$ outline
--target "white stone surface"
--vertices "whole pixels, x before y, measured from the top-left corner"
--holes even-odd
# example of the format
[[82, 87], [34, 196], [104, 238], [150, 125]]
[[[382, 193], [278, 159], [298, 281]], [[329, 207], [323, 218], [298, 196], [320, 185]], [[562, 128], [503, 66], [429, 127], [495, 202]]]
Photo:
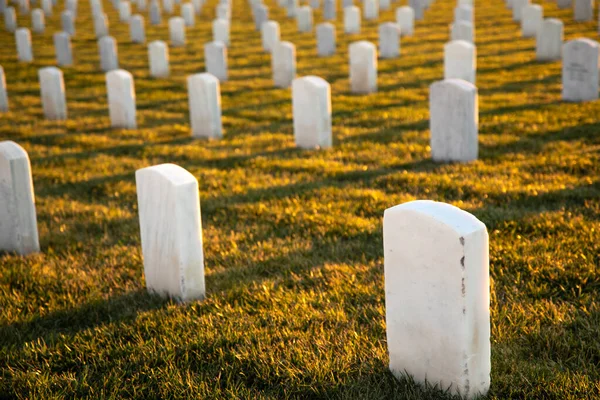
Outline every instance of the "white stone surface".
[[366, 41], [358, 41], [349, 45], [349, 75], [351, 92], [364, 94], [377, 92], [377, 51], [376, 47], [373, 43]]
[[61, 13], [61, 22], [62, 30], [72, 36], [75, 35], [75, 27], [73, 15], [71, 11], [66, 10]]
[[231, 11], [229, 5], [225, 4], [221, 4], [217, 6], [216, 11], [216, 18], [226, 19], [227, 21], [231, 20]]
[[541, 61], [553, 61], [561, 59], [563, 40], [563, 24], [561, 20], [550, 18], [544, 20], [541, 25], [541, 27], [536, 36], [536, 60]]
[[379, 10], [382, 11], [386, 11], [390, 9], [391, 5], [391, 1], [389, 0], [379, 0]]
[[169, 29], [171, 46], [176, 47], [181, 47], [185, 46], [186, 40], [185, 23], [182, 17], [173, 17], [169, 19]]
[[337, 17], [337, 11], [336, 0], [324, 0], [323, 9], [323, 19], [327, 21], [331, 20], [335, 21]]
[[299, 8], [298, 0], [287, 0], [286, 10], [286, 14], [288, 18], [292, 18], [296, 16], [297, 9]]
[[0, 112], [8, 112], [9, 110], [9, 106], [7, 90], [5, 75], [4, 70], [2, 66], [0, 66]]
[[360, 33], [361, 27], [361, 16], [360, 9], [356, 6], [349, 6], [344, 9], [344, 29], [346, 34], [356, 34]]
[[73, 65], [73, 59], [72, 50], [71, 39], [69, 34], [65, 32], [58, 32], [53, 35], [53, 40], [55, 51], [56, 61], [58, 66], [69, 66]]
[[414, 33], [414, 10], [410, 7], [404, 6], [396, 9], [396, 22], [400, 25], [401, 29], [401, 34], [404, 36], [412, 36]]
[[202, 240], [202, 231], [198, 183], [195, 177], [183, 168], [173, 164], [163, 164], [136, 170], [136, 183], [145, 280], [148, 291], [173, 298], [179, 301], [190, 301], [205, 298], [204, 263]]
[[296, 15], [296, 19], [298, 32], [304, 33], [305, 32], [312, 32], [313, 18], [312, 9], [308, 6], [302, 6], [297, 9]]
[[0, 144], [0, 250], [12, 252], [24, 255], [40, 251], [32, 176], [29, 158], [27, 152], [15, 142], [3, 140]]
[[405, 372], [419, 383], [427, 382], [431, 385], [461, 396], [466, 399], [474, 399], [480, 394], [485, 395], [489, 389], [491, 368], [490, 325], [489, 239], [485, 225], [472, 215], [449, 204], [421, 200], [405, 203], [385, 210], [383, 226], [387, 342], [390, 356], [390, 371], [400, 379]]
[[53, 7], [52, 0], [41, 0], [41, 7], [46, 17], [51, 17], [53, 14]]
[[30, 4], [29, 0], [18, 0], [17, 2], [19, 6], [19, 13], [22, 15], [28, 15], [30, 11]]
[[135, 43], [141, 44], [145, 43], [146, 39], [145, 30], [145, 21], [142, 15], [137, 14], [131, 17], [130, 24], [130, 37], [132, 42]]
[[194, 27], [195, 25], [195, 16], [194, 7], [192, 3], [186, 3], [181, 6], [181, 15], [184, 20], [186, 27]]
[[109, 34], [108, 28], [109, 24], [107, 15], [105, 13], [102, 13], [98, 14], [93, 17], [94, 25], [94, 30], [96, 39], [100, 39], [101, 37], [106, 36]]
[[42, 9], [37, 8], [32, 11], [31, 15], [32, 31], [37, 34], [41, 34], [44, 33], [45, 29], [45, 20], [44, 13]]
[[191, 0], [193, 5], [194, 5], [194, 9], [196, 16], [200, 16], [202, 11], [203, 3], [203, 1], [201, 0]]
[[229, 22], [224, 19], [215, 19], [212, 23], [212, 29], [213, 41], [225, 43], [226, 47], [230, 45], [230, 33]]
[[563, 9], [567, 8], [571, 8], [572, 4], [572, 0], [558, 0], [556, 1], [558, 8]]
[[101, 0], [90, 0], [90, 4], [93, 16], [97, 15], [102, 14], [104, 13], [103, 6]]
[[365, 20], [375, 20], [379, 18], [379, 1], [377, 0], [363, 0], [363, 12]]
[[543, 9], [540, 5], [536, 4], [529, 4], [523, 8], [522, 12], [521, 27], [521, 32], [523, 37], [536, 37], [537, 33], [541, 27], [543, 20]]
[[408, 6], [412, 8], [414, 12], [414, 16], [415, 20], [420, 20], [424, 19], [424, 13], [425, 9], [421, 1], [422, 0], [409, 0], [408, 2]]
[[67, 107], [63, 74], [61, 70], [55, 67], [46, 67], [39, 70], [38, 73], [41, 95], [41, 99], [44, 115], [47, 120], [67, 120]]
[[327, 22], [317, 25], [316, 30], [317, 54], [322, 57], [330, 56], [336, 53], [336, 32], [335, 25]]
[[331, 95], [330, 85], [324, 79], [314, 76], [308, 76], [300, 78], [293, 79], [292, 88], [293, 122], [295, 142], [297, 147], [308, 149], [315, 148], [328, 148], [332, 146], [332, 118]]
[[476, 79], [476, 48], [472, 43], [465, 41], [459, 40], [457, 41], [451, 41], [445, 44], [444, 49], [444, 79], [461, 79], [474, 84]]
[[17, 53], [18, 60], [21, 62], [26, 62], [28, 63], [33, 61], [33, 57], [31, 35], [29, 29], [25, 28], [20, 28], [16, 30], [15, 34]]
[[148, 6], [147, 4], [147, 0], [137, 0], [137, 11], [139, 12], [143, 12], [147, 11]]
[[16, 32], [17, 28], [17, 21], [16, 12], [14, 7], [8, 7], [5, 9], [4, 16], [4, 24], [6, 31], [11, 32], [11, 33]]
[[118, 69], [106, 73], [106, 81], [110, 119], [112, 128], [137, 129], [136, 114], [136, 100], [133, 76], [128, 71]]
[[309, 0], [309, 4], [312, 9], [316, 10], [320, 8], [321, 4], [320, 5], [320, 0]]
[[204, 51], [205, 63], [206, 71], [216, 77], [221, 82], [227, 81], [228, 77], [227, 48], [223, 42], [216, 42], [215, 41], [205, 44]]
[[598, 99], [599, 82], [599, 45], [596, 41], [585, 38], [579, 38], [566, 42], [563, 46], [562, 85], [562, 99], [566, 101], [581, 102], [586, 101], [590, 101]]
[[450, 25], [450, 29], [451, 33], [450, 34], [451, 40], [462, 40], [474, 43], [475, 38], [474, 37], [474, 28], [473, 24], [465, 21], [460, 21]]
[[173, 0], [162, 0], [162, 8], [165, 13], [169, 14], [173, 14], [174, 7]]
[[513, 16], [513, 21], [518, 22], [520, 22], [522, 18], [522, 12], [524, 7], [530, 4], [530, 0], [512, 0], [513, 4], [512, 9], [513, 13], [512, 18]]
[[131, 5], [129, 1], [121, 0], [120, 0], [119, 5], [119, 18], [120, 22], [127, 23], [128, 23], [131, 17]]
[[472, 83], [459, 79], [447, 79], [433, 83], [430, 87], [430, 127], [431, 139], [430, 143], [432, 159], [439, 162], [469, 162], [477, 159], [478, 155], [478, 98], [477, 89]]
[[586, 21], [592, 21], [594, 18], [594, 0], [574, 0], [573, 7], [573, 17], [575, 21], [583, 22]]
[[189, 108], [192, 134], [193, 137], [197, 137], [213, 139], [218, 139], [222, 138], [221, 104], [220, 88], [219, 79], [208, 73], [193, 74], [187, 78]]
[[261, 30], [261, 34], [262, 46], [265, 51], [271, 53], [275, 45], [277, 45], [280, 41], [280, 27], [278, 21], [268, 21], [262, 24]]
[[274, 85], [280, 88], [287, 88], [291, 86], [292, 82], [296, 77], [296, 51], [295, 47], [291, 42], [282, 41], [277, 44], [272, 52], [271, 60]]
[[458, 5], [454, 10], [454, 22], [463, 21], [473, 23], [474, 19], [474, 15], [473, 8], [471, 5], [462, 4], [464, 5]]
[[65, 10], [66, 10], [70, 11], [73, 17], [73, 21], [74, 20], [77, 18], [78, 0], [65, 0]]
[[148, 52], [149, 60], [150, 76], [157, 78], [163, 78], [168, 77], [170, 72], [169, 64], [169, 60], [168, 45], [163, 41], [157, 40], [152, 42], [148, 46]]
[[153, 25], [157, 25], [161, 24], [162, 20], [162, 11], [159, 3], [158, 0], [151, 0], [149, 13], [150, 17], [150, 24]]
[[380, 57], [386, 59], [392, 58], [396, 58], [400, 56], [400, 44], [401, 30], [400, 26], [396, 23], [391, 22], [387, 22], [379, 25], [379, 49]]
[[111, 36], [104, 36], [98, 40], [98, 44], [100, 59], [100, 67], [102, 71], [106, 72], [120, 68], [119, 67], [117, 45], [116, 40]]
[[269, 20], [268, 8], [264, 5], [263, 6], [262, 4], [255, 7], [255, 13], [254, 17], [255, 21], [255, 28], [258, 32], [261, 28], [262, 24]]

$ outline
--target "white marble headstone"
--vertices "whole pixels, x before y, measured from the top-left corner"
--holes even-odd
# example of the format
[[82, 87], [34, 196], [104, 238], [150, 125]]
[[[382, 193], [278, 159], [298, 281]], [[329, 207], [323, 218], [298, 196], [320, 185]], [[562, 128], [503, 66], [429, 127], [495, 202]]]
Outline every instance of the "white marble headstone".
[[106, 73], [106, 81], [110, 119], [112, 128], [137, 129], [136, 114], [136, 100], [133, 76], [125, 70], [118, 69]]
[[226, 47], [230, 45], [230, 34], [229, 23], [226, 19], [217, 19], [213, 20], [212, 25], [212, 29], [213, 41], [225, 43]]
[[512, 0], [513, 21], [518, 22], [522, 21], [522, 12], [524, 7], [530, 4], [530, 0]]
[[364, 94], [377, 92], [377, 51], [376, 47], [373, 43], [366, 41], [358, 41], [349, 45], [349, 75], [351, 92]]
[[270, 53], [273, 49], [276, 44], [280, 42], [280, 27], [278, 21], [268, 21], [262, 24], [261, 30], [261, 34], [262, 46], [265, 51]]
[[11, 33], [16, 32], [17, 28], [17, 21], [16, 12], [14, 7], [8, 7], [5, 9], [4, 16], [4, 24], [6, 31], [11, 32]]
[[201, 73], [192, 75], [187, 78], [189, 108], [192, 134], [193, 137], [198, 137], [214, 139], [218, 139], [222, 138], [221, 104], [220, 87], [219, 80], [209, 73]]
[[281, 41], [275, 47], [272, 52], [272, 69], [274, 85], [280, 88], [287, 88], [291, 86], [292, 82], [296, 77], [296, 52], [295, 47], [291, 42]]
[[451, 34], [450, 33], [451, 40], [462, 40], [474, 43], [474, 28], [473, 24], [465, 21], [460, 21], [455, 23], [451, 24], [450, 28]]
[[475, 84], [476, 74], [476, 47], [471, 43], [466, 41], [459, 40], [447, 42], [444, 48], [444, 79], [462, 79], [471, 83]]
[[380, 57], [386, 59], [399, 57], [400, 53], [400, 47], [401, 27], [397, 23], [391, 22], [387, 22], [379, 25], [379, 41]]
[[323, 19], [328, 21], [329, 20], [336, 20], [337, 16], [336, 0], [324, 0], [323, 9]]
[[349, 6], [344, 9], [344, 29], [346, 34], [356, 34], [360, 33], [361, 27], [361, 16], [360, 9], [356, 6]]
[[379, 18], [379, 1], [377, 0], [364, 0], [363, 3], [363, 12], [365, 20], [375, 20]]
[[400, 25], [401, 31], [402, 36], [412, 36], [414, 33], [414, 10], [410, 7], [405, 6], [397, 8], [396, 13], [396, 22]]
[[296, 15], [296, 19], [298, 32], [312, 32], [313, 19], [312, 10], [309, 6], [302, 6], [297, 9]]
[[131, 17], [130, 24], [130, 37], [132, 42], [135, 43], [141, 44], [145, 43], [146, 39], [145, 32], [145, 21], [142, 15], [137, 14]]
[[94, 30], [96, 39], [100, 39], [100, 38], [109, 34], [108, 28], [109, 24], [107, 15], [104, 13], [99, 13], [93, 17]]
[[529, 4], [523, 8], [522, 12], [521, 27], [521, 32], [523, 37], [536, 37], [537, 33], [541, 27], [543, 20], [543, 9], [541, 5], [535, 4]]
[[57, 65], [62, 66], [69, 66], [73, 65], [73, 57], [72, 52], [71, 39], [69, 34], [65, 32], [58, 32], [53, 35], [53, 40], [55, 51]]
[[169, 60], [168, 45], [163, 41], [157, 40], [152, 42], [148, 46], [148, 52], [149, 60], [150, 76], [157, 78], [163, 78], [168, 77], [170, 72], [169, 64]]
[[296, 146], [302, 148], [327, 148], [332, 146], [332, 118], [331, 95], [330, 85], [324, 79], [314, 76], [308, 76], [300, 78], [293, 79], [292, 88], [293, 122]]
[[32, 44], [30, 31], [26, 28], [20, 28], [16, 30], [15, 34], [17, 53], [18, 60], [21, 62], [32, 62], [33, 60]]
[[45, 20], [44, 13], [42, 9], [37, 8], [32, 11], [31, 15], [32, 31], [35, 33], [40, 34], [44, 33], [45, 29]]
[[195, 16], [194, 7], [192, 3], [186, 3], [181, 6], [181, 15], [184, 20], [186, 27], [194, 27], [195, 25]]
[[98, 40], [98, 45], [100, 57], [100, 66], [102, 71], [106, 72], [120, 68], [119, 67], [117, 45], [116, 40], [111, 36], [104, 36]]
[[55, 67], [45, 67], [38, 71], [41, 95], [41, 99], [44, 115], [47, 120], [67, 120], [67, 107], [63, 75], [62, 71]]
[[61, 13], [61, 22], [62, 30], [72, 36], [75, 35], [75, 27], [73, 15], [71, 11], [67, 10], [66, 10]]
[[153, 25], [157, 25], [161, 24], [162, 20], [162, 11], [158, 0], [151, 0], [150, 5], [149, 13], [150, 17], [150, 24]]
[[171, 45], [174, 47], [180, 47], [185, 46], [186, 40], [185, 23], [182, 17], [173, 17], [169, 19], [169, 29]]
[[562, 99], [566, 101], [579, 102], [586, 101], [590, 101], [598, 99], [599, 84], [599, 43], [593, 40], [585, 38], [579, 38], [566, 42], [563, 46], [562, 85]]
[[473, 23], [474, 19], [473, 11], [473, 7], [470, 5], [462, 4], [464, 5], [458, 5], [454, 10], [454, 22], [464, 21], [468, 22]]
[[415, 20], [421, 20], [424, 18], [424, 14], [425, 8], [422, 3], [422, 0], [409, 0], [408, 2], [408, 6], [412, 8], [414, 12], [414, 16]]
[[255, 12], [255, 28], [257, 31], [261, 29], [262, 24], [269, 20], [268, 8], [265, 5], [261, 4], [259, 5], [258, 5], [254, 8]]
[[536, 60], [541, 61], [553, 61], [561, 59], [561, 55], [563, 42], [563, 24], [561, 20], [552, 18], [550, 18], [543, 21], [536, 37]]
[[131, 5], [129, 1], [121, 0], [120, 0], [119, 5], [119, 18], [120, 22], [128, 23], [131, 17]]
[[53, 14], [53, 5], [52, 0], [41, 0], [41, 7], [46, 17], [51, 17]]
[[174, 7], [173, 0], [162, 0], [162, 8], [166, 14], [173, 14]]
[[573, 7], [573, 17], [575, 21], [583, 22], [584, 21], [592, 21], [594, 18], [594, 0], [574, 0]]
[[0, 66], [0, 112], [8, 112], [9, 110], [9, 106], [7, 90], [6, 81], [4, 70], [2, 66]]
[[204, 51], [205, 63], [206, 71], [216, 77], [221, 82], [228, 81], [227, 48], [225, 44], [226, 43], [213, 41], [209, 43], [205, 44]]
[[317, 54], [322, 57], [330, 56], [336, 53], [336, 32], [335, 25], [327, 22], [317, 25], [316, 30], [317, 50]]

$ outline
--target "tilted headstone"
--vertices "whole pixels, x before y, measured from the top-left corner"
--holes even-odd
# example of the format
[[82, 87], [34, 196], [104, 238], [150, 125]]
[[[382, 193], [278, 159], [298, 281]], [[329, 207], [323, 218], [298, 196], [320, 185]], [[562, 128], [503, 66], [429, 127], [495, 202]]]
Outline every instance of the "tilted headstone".
[[474, 216], [449, 204], [421, 200], [401, 204], [385, 210], [383, 226], [386, 324], [390, 369], [395, 376], [401, 379], [407, 374], [419, 383], [426, 383], [467, 399], [473, 399], [486, 394], [490, 386], [491, 359], [490, 342], [490, 319], [489, 240], [486, 226]]
[[575, 21], [583, 22], [584, 21], [592, 21], [594, 18], [594, 0], [574, 0], [573, 7], [573, 16]]
[[30, 162], [27, 152], [15, 142], [3, 140], [0, 144], [0, 250], [12, 252], [24, 255], [40, 251], [32, 176]]
[[474, 43], [474, 28], [473, 24], [465, 21], [458, 21], [460, 22], [453, 23], [450, 28], [451, 34], [450, 33], [451, 40], [462, 40]]
[[184, 20], [186, 27], [194, 27], [195, 25], [195, 15], [194, 8], [193, 4], [190, 3], [186, 3], [181, 6], [181, 15]]
[[61, 13], [61, 23], [62, 29], [65, 33], [66, 32], [72, 36], [75, 35], [75, 27], [74, 22], [73, 15], [70, 11], [66, 10]]
[[106, 82], [110, 121], [113, 128], [133, 129], [137, 129], [136, 114], [136, 99], [133, 76], [125, 70], [117, 69], [106, 73]]
[[553, 61], [561, 59], [561, 55], [563, 42], [563, 24], [561, 20], [550, 18], [543, 21], [536, 37], [536, 60], [541, 61]]
[[312, 10], [309, 6], [303, 6], [297, 9], [296, 18], [298, 32], [312, 32], [313, 19]]
[[292, 85], [292, 95], [293, 121], [295, 142], [297, 147], [308, 149], [315, 148], [328, 148], [332, 146], [332, 118], [331, 95], [330, 85], [324, 79], [314, 76], [308, 76], [294, 79]]
[[120, 22], [124, 22], [125, 23], [129, 22], [129, 21], [131, 17], [131, 5], [129, 1], [121, 0], [119, 4], [119, 18]]
[[0, 112], [8, 112], [9, 110], [9, 106], [7, 90], [5, 75], [4, 70], [2, 66], [0, 66]]
[[473, 7], [470, 5], [458, 5], [454, 10], [454, 22], [463, 21], [473, 23], [474, 19], [473, 11]]
[[51, 17], [53, 14], [53, 7], [52, 0], [41, 0], [41, 7], [46, 17]]
[[432, 159], [439, 162], [469, 162], [477, 159], [478, 155], [478, 100], [477, 89], [472, 83], [459, 79], [447, 79], [433, 83], [430, 87], [430, 129], [431, 139], [430, 143]]
[[471, 43], [466, 41], [459, 40], [447, 42], [444, 48], [444, 79], [462, 79], [475, 85], [476, 73], [476, 47]]
[[159, 40], [151, 42], [148, 46], [148, 51], [150, 72], [150, 76], [157, 78], [163, 78], [169, 76], [169, 59], [168, 48], [167, 44], [162, 41]]
[[193, 74], [187, 78], [189, 109], [190, 114], [191, 128], [193, 137], [200, 137], [214, 139], [220, 139], [223, 135], [222, 131], [220, 86], [219, 81], [216, 77], [208, 73]]
[[518, 22], [520, 22], [522, 18], [522, 12], [524, 7], [530, 4], [530, 0], [512, 0], [513, 2], [513, 9], [512, 7], [513, 15], [513, 21]]
[[151, 0], [149, 13], [150, 15], [150, 24], [153, 25], [157, 25], [161, 24], [162, 20], [162, 13], [160, 5], [158, 1], [159, 0]]
[[283, 88], [287, 88], [291, 86], [292, 82], [296, 77], [296, 52], [295, 47], [291, 42], [281, 41], [275, 47], [272, 52], [272, 69], [274, 84], [276, 87]]
[[65, 32], [58, 32], [53, 35], [53, 41], [55, 50], [56, 60], [58, 66], [69, 66], [73, 65], [73, 57], [72, 52], [71, 39], [69, 34]]
[[585, 38], [579, 38], [566, 42], [563, 46], [562, 85], [562, 99], [566, 101], [581, 102], [594, 100], [598, 99], [599, 83], [599, 42]]
[[361, 16], [360, 9], [356, 6], [349, 6], [344, 9], [344, 30], [346, 34], [356, 34], [360, 33], [361, 27]]
[[378, 0], [363, 0], [363, 13], [365, 20], [374, 20], [379, 18], [379, 4]]
[[540, 5], [536, 4], [531, 4], [524, 7], [522, 11], [521, 28], [521, 32], [523, 37], [536, 37], [537, 33], [541, 27], [543, 20], [543, 9]]
[[166, 14], [173, 14], [174, 4], [173, 5], [173, 0], [162, 0], [162, 8]]
[[198, 183], [195, 177], [183, 168], [173, 164], [163, 164], [136, 170], [136, 183], [145, 281], [148, 291], [183, 301], [199, 300], [205, 297], [204, 262], [202, 243], [202, 231]]
[[17, 53], [18, 60], [21, 62], [32, 62], [33, 60], [32, 44], [30, 31], [26, 28], [20, 28], [16, 30], [15, 34]]
[[377, 51], [376, 47], [373, 43], [366, 41], [358, 41], [349, 45], [349, 75], [351, 92], [365, 94], [372, 93], [377, 91]]
[[17, 21], [16, 12], [14, 7], [8, 7], [5, 9], [4, 18], [4, 24], [6, 31], [13, 33], [16, 32], [17, 28]]
[[336, 0], [324, 0], [323, 9], [323, 16], [324, 20], [336, 20], [337, 16], [337, 13]]
[[40, 34], [44, 33], [45, 29], [45, 19], [44, 15], [43, 10], [37, 8], [32, 11], [31, 15], [32, 31], [35, 33]]
[[414, 33], [414, 11], [411, 7], [405, 6], [397, 8], [396, 13], [396, 22], [400, 25], [401, 29], [401, 34], [404, 36], [412, 36]]
[[179, 17], [173, 17], [169, 19], [169, 30], [171, 46], [176, 47], [181, 47], [185, 46], [186, 41], [185, 24], [183, 18]]
[[229, 21], [222, 19], [215, 19], [212, 23], [212, 27], [213, 41], [221, 42], [228, 46], [230, 45], [230, 37]]
[[222, 42], [216, 42], [214, 41], [209, 43], [205, 44], [204, 49], [205, 67], [207, 72], [213, 75], [221, 82], [227, 81], [228, 77], [227, 54], [227, 46]]
[[145, 21], [142, 15], [137, 14], [131, 17], [130, 24], [130, 37], [132, 42], [135, 43], [141, 44], [145, 43], [146, 39], [145, 32]]
[[64, 83], [62, 71], [55, 67], [46, 67], [38, 70], [42, 104], [44, 115], [47, 120], [67, 120], [67, 107]]
[[100, 38], [109, 34], [108, 28], [109, 24], [107, 15], [105, 13], [101, 13], [93, 16], [94, 30], [96, 39], [100, 39]]
[[274, 46], [280, 42], [280, 27], [278, 21], [268, 21], [263, 24], [261, 28], [261, 32], [262, 46], [265, 51], [270, 52], [273, 50]]
[[379, 29], [379, 39], [380, 57], [386, 59], [399, 57], [400, 53], [400, 44], [401, 30], [400, 26], [396, 23], [390, 22], [380, 24]]
[[335, 25], [326, 22], [321, 24], [317, 25], [316, 30], [317, 50], [317, 54], [322, 57], [330, 56], [336, 53], [336, 32]]
[[264, 5], [258, 5], [255, 9], [255, 28], [258, 32], [264, 22], [268, 21], [268, 8]]

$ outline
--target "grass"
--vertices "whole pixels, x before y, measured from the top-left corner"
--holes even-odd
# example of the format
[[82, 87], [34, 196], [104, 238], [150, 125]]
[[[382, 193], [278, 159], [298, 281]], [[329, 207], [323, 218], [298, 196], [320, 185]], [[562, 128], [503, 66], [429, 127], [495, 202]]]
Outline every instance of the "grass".
[[[209, 0], [196, 27], [187, 30], [188, 46], [170, 49], [171, 79], [149, 79], [146, 47], [130, 43], [127, 24], [118, 23], [118, 13], [105, 1], [111, 32], [117, 39], [121, 67], [135, 74], [139, 130], [110, 130], [104, 85], [87, 1], [81, 0], [74, 45], [75, 66], [64, 70], [70, 120], [61, 123], [43, 120], [36, 69], [55, 64], [51, 34], [60, 29], [58, 6], [43, 35], [33, 35], [35, 63], [17, 64], [12, 34], [0, 31], [0, 62], [6, 73], [12, 112], [0, 115], [0, 138], [14, 140], [27, 150], [31, 159], [42, 253], [23, 257], [0, 254], [0, 398], [293, 398], [450, 399], [434, 387], [421, 388], [409, 380], [397, 381], [388, 373], [384, 314], [382, 216], [385, 208], [414, 199], [445, 201], [473, 213], [487, 225], [490, 235], [492, 378], [489, 399], [578, 399], [600, 397], [600, 102], [571, 104], [560, 102], [561, 62], [539, 63], [534, 60], [535, 40], [522, 38], [503, 1], [476, 0], [480, 137], [480, 160], [467, 164], [437, 164], [430, 161], [428, 122], [428, 86], [443, 76], [443, 44], [447, 41], [454, 0], [437, 0], [411, 38], [403, 38], [400, 59], [379, 61], [379, 93], [366, 96], [349, 94], [347, 45], [358, 38], [377, 42], [377, 22], [364, 22], [361, 35], [343, 35], [342, 12], [338, 9], [338, 54], [329, 58], [317, 58], [314, 35], [297, 33], [295, 24], [273, 0], [266, 0], [271, 18], [281, 22], [282, 38], [297, 45], [298, 76], [312, 74], [325, 78], [332, 86], [334, 148], [323, 151], [302, 151], [294, 148], [290, 91], [272, 88], [269, 56], [263, 52], [245, 0], [234, 0], [228, 82], [221, 83], [225, 138], [218, 142], [190, 138], [185, 76], [204, 70], [203, 45], [210, 40], [216, 0]], [[135, 169], [171, 161], [188, 170], [199, 179], [208, 299], [181, 305], [145, 293], [134, 180]], [[560, 10], [551, 2], [543, 2], [545, 16], [563, 19], [566, 40], [581, 36], [597, 39], [596, 23], [574, 23], [571, 10]], [[148, 41], [168, 38], [167, 18], [159, 27], [150, 27], [146, 16]], [[394, 20], [394, 10], [382, 12], [380, 21]], [[28, 17], [19, 16], [19, 26], [31, 26]]]

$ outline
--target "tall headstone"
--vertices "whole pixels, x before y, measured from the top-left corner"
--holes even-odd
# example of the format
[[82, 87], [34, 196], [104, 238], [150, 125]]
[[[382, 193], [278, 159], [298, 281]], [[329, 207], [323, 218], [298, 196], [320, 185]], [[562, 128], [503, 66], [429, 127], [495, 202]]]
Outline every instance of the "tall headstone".
[[44, 33], [45, 29], [45, 19], [44, 15], [43, 10], [37, 8], [33, 10], [31, 14], [32, 30], [35, 33], [40, 34]]
[[136, 100], [133, 76], [125, 70], [117, 69], [106, 73], [106, 82], [109, 110], [109, 114], [111, 122], [111, 127], [115, 128], [132, 129], [137, 129], [136, 114]]
[[17, 21], [16, 12], [14, 7], [8, 7], [5, 9], [4, 18], [4, 24], [6, 31], [7, 31], [11, 33], [16, 32], [17, 28]]
[[27, 152], [15, 142], [3, 140], [0, 144], [0, 250], [12, 252], [24, 255], [40, 251], [32, 176], [30, 162]]
[[543, 21], [536, 37], [536, 60], [541, 61], [553, 61], [561, 59], [561, 54], [563, 42], [563, 24], [561, 20], [550, 18]]
[[365, 20], [375, 20], [379, 18], [379, 1], [377, 0], [364, 0], [363, 5], [363, 12]]
[[360, 9], [356, 6], [349, 6], [344, 9], [344, 29], [346, 34], [356, 34], [360, 33], [361, 27], [361, 18]]
[[195, 15], [194, 8], [193, 4], [190, 3], [186, 3], [181, 6], [181, 15], [184, 20], [186, 27], [194, 27], [195, 25]]
[[62, 71], [55, 67], [46, 67], [39, 70], [38, 72], [41, 94], [41, 99], [45, 118], [49, 120], [67, 120], [67, 107], [63, 75]]
[[566, 42], [563, 46], [562, 85], [562, 99], [566, 101], [581, 102], [594, 100], [598, 99], [599, 83], [599, 42], [585, 38], [579, 38]]
[[216, 42], [214, 41], [209, 43], [205, 44], [204, 51], [205, 63], [206, 71], [216, 77], [221, 82], [227, 81], [228, 77], [227, 54], [227, 46], [222, 42]]
[[297, 26], [298, 32], [312, 32], [313, 19], [312, 10], [309, 6], [303, 6], [298, 8], [296, 15]]
[[216, 9], [216, 18], [218, 18], [225, 19], [229, 21], [231, 20], [231, 13], [230, 6], [227, 4], [219, 4]]
[[33, 61], [33, 57], [31, 35], [29, 29], [25, 28], [18, 28], [15, 34], [17, 53], [18, 60], [21, 62], [26, 62], [28, 63]]
[[444, 47], [444, 79], [462, 79], [475, 85], [476, 73], [476, 48], [472, 43], [465, 41], [459, 40], [457, 41], [449, 41]]
[[221, 42], [228, 46], [230, 45], [230, 36], [229, 21], [222, 19], [215, 19], [212, 23], [212, 27], [213, 41]]
[[72, 36], [75, 35], [75, 28], [73, 15], [70, 10], [66, 10], [61, 13], [61, 22], [62, 30]]
[[377, 49], [373, 43], [366, 41], [358, 41], [349, 45], [349, 57], [350, 71], [349, 73], [351, 92], [365, 94], [372, 93], [377, 91]]
[[137, 11], [139, 12], [143, 12], [147, 11], [148, 6], [147, 4], [147, 0], [137, 0]]
[[53, 41], [55, 50], [56, 60], [58, 66], [69, 66], [73, 65], [73, 59], [71, 42], [70, 35], [65, 32], [58, 32], [53, 35]]
[[573, 7], [573, 12], [574, 20], [579, 22], [588, 21], [592, 21], [594, 18], [594, 0], [574, 0]]
[[276, 45], [272, 52], [272, 68], [274, 84], [276, 87], [283, 88], [287, 88], [291, 86], [293, 80], [296, 76], [296, 52], [295, 47], [291, 42], [282, 41]]
[[183, 18], [179, 17], [173, 17], [169, 19], [169, 29], [171, 45], [174, 47], [181, 47], [185, 46], [186, 39], [185, 28], [185, 24]]
[[262, 46], [264, 50], [271, 53], [275, 45], [280, 42], [280, 27], [278, 21], [268, 21], [262, 24], [261, 31]]
[[331, 95], [330, 85], [324, 79], [314, 76], [308, 76], [300, 78], [293, 79], [292, 88], [293, 122], [295, 142], [297, 147], [310, 149], [313, 148], [328, 148], [332, 146], [332, 118]]
[[146, 39], [145, 32], [145, 21], [142, 15], [137, 14], [131, 17], [130, 24], [130, 37], [132, 42], [135, 43], [141, 44], [145, 43]]
[[439, 162], [469, 162], [477, 159], [478, 155], [478, 100], [477, 89], [472, 83], [459, 79], [447, 79], [433, 83], [430, 87], [430, 128], [431, 140], [430, 144], [432, 159]]
[[131, 17], [131, 5], [129, 1], [121, 0], [120, 0], [119, 5], [119, 16], [120, 22], [127, 23], [128, 23]]
[[4, 113], [9, 111], [9, 106], [7, 90], [5, 75], [4, 70], [2, 66], [0, 66], [0, 112]]
[[386, 319], [387, 339], [391, 371], [398, 379], [407, 374], [420, 383], [428, 383], [467, 399], [473, 399], [486, 394], [490, 385], [491, 360], [490, 341], [490, 322], [489, 241], [486, 226], [472, 215], [449, 204], [421, 200], [401, 204], [385, 210], [383, 226]]
[[451, 40], [462, 40], [474, 43], [474, 28], [473, 24], [465, 21], [458, 21], [460, 22], [453, 23], [450, 28], [451, 34], [450, 33]]
[[521, 28], [521, 32], [523, 37], [536, 37], [537, 33], [541, 27], [543, 20], [543, 9], [541, 5], [535, 4], [531, 4], [524, 7], [522, 11]]
[[93, 16], [94, 31], [96, 39], [100, 39], [100, 38], [109, 34], [108, 29], [109, 24], [107, 15], [104, 13], [100, 13]]
[[98, 40], [98, 44], [100, 59], [100, 66], [102, 71], [106, 72], [114, 70], [119, 68], [118, 56], [117, 45], [116, 40], [111, 36], [104, 36]]
[[404, 36], [412, 36], [414, 33], [414, 10], [410, 7], [405, 6], [397, 8], [396, 13], [396, 22], [400, 25], [401, 29], [401, 34]]
[[335, 54], [336, 50], [336, 32], [335, 25], [326, 22], [321, 24], [317, 25], [316, 30], [317, 50], [317, 54], [322, 57], [326, 57]]
[[198, 183], [195, 177], [183, 168], [173, 164], [163, 164], [136, 170], [136, 183], [145, 280], [148, 291], [183, 301], [199, 300], [205, 297], [204, 262], [202, 243], [202, 231]]
[[192, 134], [193, 137], [200, 137], [214, 139], [220, 139], [223, 135], [222, 130], [220, 85], [218, 79], [209, 73], [201, 73], [192, 75], [187, 78], [189, 108]]
[[396, 23], [390, 22], [380, 24], [379, 29], [379, 39], [380, 57], [386, 59], [399, 57], [400, 53], [400, 44], [401, 30], [400, 26]]
[[169, 62], [168, 45], [163, 41], [157, 40], [152, 42], [148, 46], [149, 63], [150, 71], [150, 75], [155, 78], [161, 78], [168, 77], [170, 71], [169, 66]]

